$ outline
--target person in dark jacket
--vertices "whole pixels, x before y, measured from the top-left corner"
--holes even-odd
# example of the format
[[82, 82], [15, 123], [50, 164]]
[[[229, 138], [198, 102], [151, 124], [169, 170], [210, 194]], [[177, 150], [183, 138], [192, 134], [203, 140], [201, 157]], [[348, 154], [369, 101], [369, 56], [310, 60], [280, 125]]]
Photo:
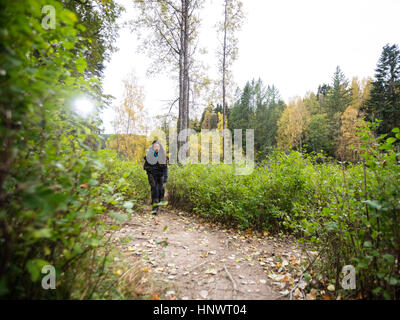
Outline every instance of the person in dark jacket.
[[148, 180], [151, 187], [152, 205], [153, 210], [152, 211], [153, 214], [157, 214], [160, 205], [166, 205], [167, 203], [164, 198], [165, 192], [165, 185], [167, 181], [168, 177], [168, 158], [165, 151], [159, 141], [155, 140], [147, 151], [144, 160], [145, 160], [144, 167], [148, 175]]

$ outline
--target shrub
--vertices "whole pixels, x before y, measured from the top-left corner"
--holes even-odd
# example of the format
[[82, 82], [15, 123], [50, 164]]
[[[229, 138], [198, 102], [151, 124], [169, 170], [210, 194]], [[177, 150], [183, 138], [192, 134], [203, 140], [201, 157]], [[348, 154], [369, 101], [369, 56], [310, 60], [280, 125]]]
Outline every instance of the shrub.
[[396, 145], [400, 135], [400, 130], [393, 129], [394, 137], [381, 136], [376, 139], [371, 133], [378, 124], [368, 123], [360, 133], [363, 143], [361, 150], [362, 163], [346, 165], [329, 162], [321, 155], [302, 154], [293, 150], [288, 154], [275, 150], [248, 176], [235, 176], [233, 166], [221, 164], [217, 165], [197, 165], [173, 166], [168, 185], [169, 195], [172, 205], [190, 210], [208, 219], [245, 229], [250, 228], [289, 232], [297, 236], [300, 242], [314, 245], [319, 252], [319, 258], [315, 264], [317, 276], [335, 284], [336, 291], [346, 294], [340, 287], [340, 279], [343, 266], [351, 264], [355, 266], [358, 292], [367, 298], [398, 299], [400, 282], [399, 266], [400, 254], [400, 177], [399, 154]]

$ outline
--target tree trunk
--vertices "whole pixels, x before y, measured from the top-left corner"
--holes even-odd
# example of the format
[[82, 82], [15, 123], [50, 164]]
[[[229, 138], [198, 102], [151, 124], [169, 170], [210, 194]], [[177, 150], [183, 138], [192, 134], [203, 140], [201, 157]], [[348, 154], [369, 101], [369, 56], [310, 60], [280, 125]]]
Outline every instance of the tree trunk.
[[[188, 51], [189, 43], [188, 16], [189, 6], [190, 0], [181, 0], [182, 6], [182, 18], [181, 39], [180, 66], [180, 83], [179, 104], [178, 135], [180, 131], [189, 128], [189, 56]], [[186, 138], [185, 141], [178, 142], [178, 152], [184, 143], [188, 143], [188, 138]]]
[[223, 118], [223, 136], [222, 140], [223, 152], [223, 162], [225, 159], [225, 139], [224, 135], [225, 129], [226, 107], [226, 83], [225, 85], [226, 77], [226, 37], [227, 29], [226, 31], [227, 15], [227, 9], [228, 1], [230, 0], [225, 0], [225, 4], [224, 29], [224, 34], [223, 53], [223, 57], [222, 72], [223, 76], [222, 83], [222, 90]]

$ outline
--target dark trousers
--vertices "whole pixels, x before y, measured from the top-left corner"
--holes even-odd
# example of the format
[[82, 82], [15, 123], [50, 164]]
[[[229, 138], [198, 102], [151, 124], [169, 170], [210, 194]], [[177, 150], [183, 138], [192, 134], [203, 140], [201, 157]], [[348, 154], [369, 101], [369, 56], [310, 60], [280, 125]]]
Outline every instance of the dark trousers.
[[148, 177], [149, 183], [151, 187], [152, 203], [152, 204], [157, 203], [164, 200], [164, 195], [165, 191], [163, 185], [164, 181], [164, 177], [161, 175], [154, 175], [150, 173], [149, 172]]

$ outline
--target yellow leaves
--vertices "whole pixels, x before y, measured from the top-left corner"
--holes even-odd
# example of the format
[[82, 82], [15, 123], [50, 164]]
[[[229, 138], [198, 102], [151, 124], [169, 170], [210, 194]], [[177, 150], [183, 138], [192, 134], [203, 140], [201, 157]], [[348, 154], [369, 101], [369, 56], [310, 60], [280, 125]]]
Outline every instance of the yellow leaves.
[[336, 152], [337, 156], [343, 160], [354, 161], [358, 159], [357, 149], [361, 144], [361, 138], [355, 134], [361, 126], [360, 119], [361, 121], [361, 116], [359, 113], [359, 107], [353, 106], [349, 106], [344, 112], [341, 117], [341, 121], [340, 136], [338, 140], [338, 144]]
[[45, 255], [49, 255], [51, 252], [50, 248], [46, 246], [45, 248], [44, 246], [44, 249]]
[[311, 289], [310, 294], [309, 292], [306, 296], [306, 300], [316, 300], [316, 296], [317, 292], [316, 289]]
[[114, 271], [114, 274], [119, 276], [122, 275], [123, 272], [122, 269], [116, 269], [118, 270]]
[[361, 119], [362, 121], [363, 116], [360, 112], [360, 108], [364, 101], [368, 99], [370, 87], [370, 79], [365, 79], [360, 82], [357, 78], [353, 78], [351, 88], [352, 102], [349, 107], [345, 110], [341, 116], [341, 122], [340, 135], [337, 144], [336, 154], [340, 159], [350, 161], [357, 161], [359, 157], [357, 150], [361, 144], [361, 138], [355, 134], [362, 125]]
[[298, 146], [302, 146], [302, 135], [306, 128], [309, 118], [309, 114], [302, 100], [299, 96], [297, 99], [291, 101], [282, 113], [281, 117], [278, 122], [277, 142], [279, 147], [287, 151], [290, 147]]
[[[223, 130], [223, 113], [218, 112], [218, 121], [217, 130]], [[228, 128], [227, 118], [225, 115], [225, 128]]]
[[124, 89], [125, 87], [124, 99], [121, 104], [114, 107], [114, 111], [115, 117], [113, 123], [115, 138], [108, 143], [110, 148], [116, 149], [125, 156], [130, 159], [136, 161], [142, 161], [146, 148], [146, 136], [137, 134], [142, 131], [147, 131], [147, 125], [145, 119], [143, 87], [139, 86], [134, 75], [130, 74], [124, 81]]

